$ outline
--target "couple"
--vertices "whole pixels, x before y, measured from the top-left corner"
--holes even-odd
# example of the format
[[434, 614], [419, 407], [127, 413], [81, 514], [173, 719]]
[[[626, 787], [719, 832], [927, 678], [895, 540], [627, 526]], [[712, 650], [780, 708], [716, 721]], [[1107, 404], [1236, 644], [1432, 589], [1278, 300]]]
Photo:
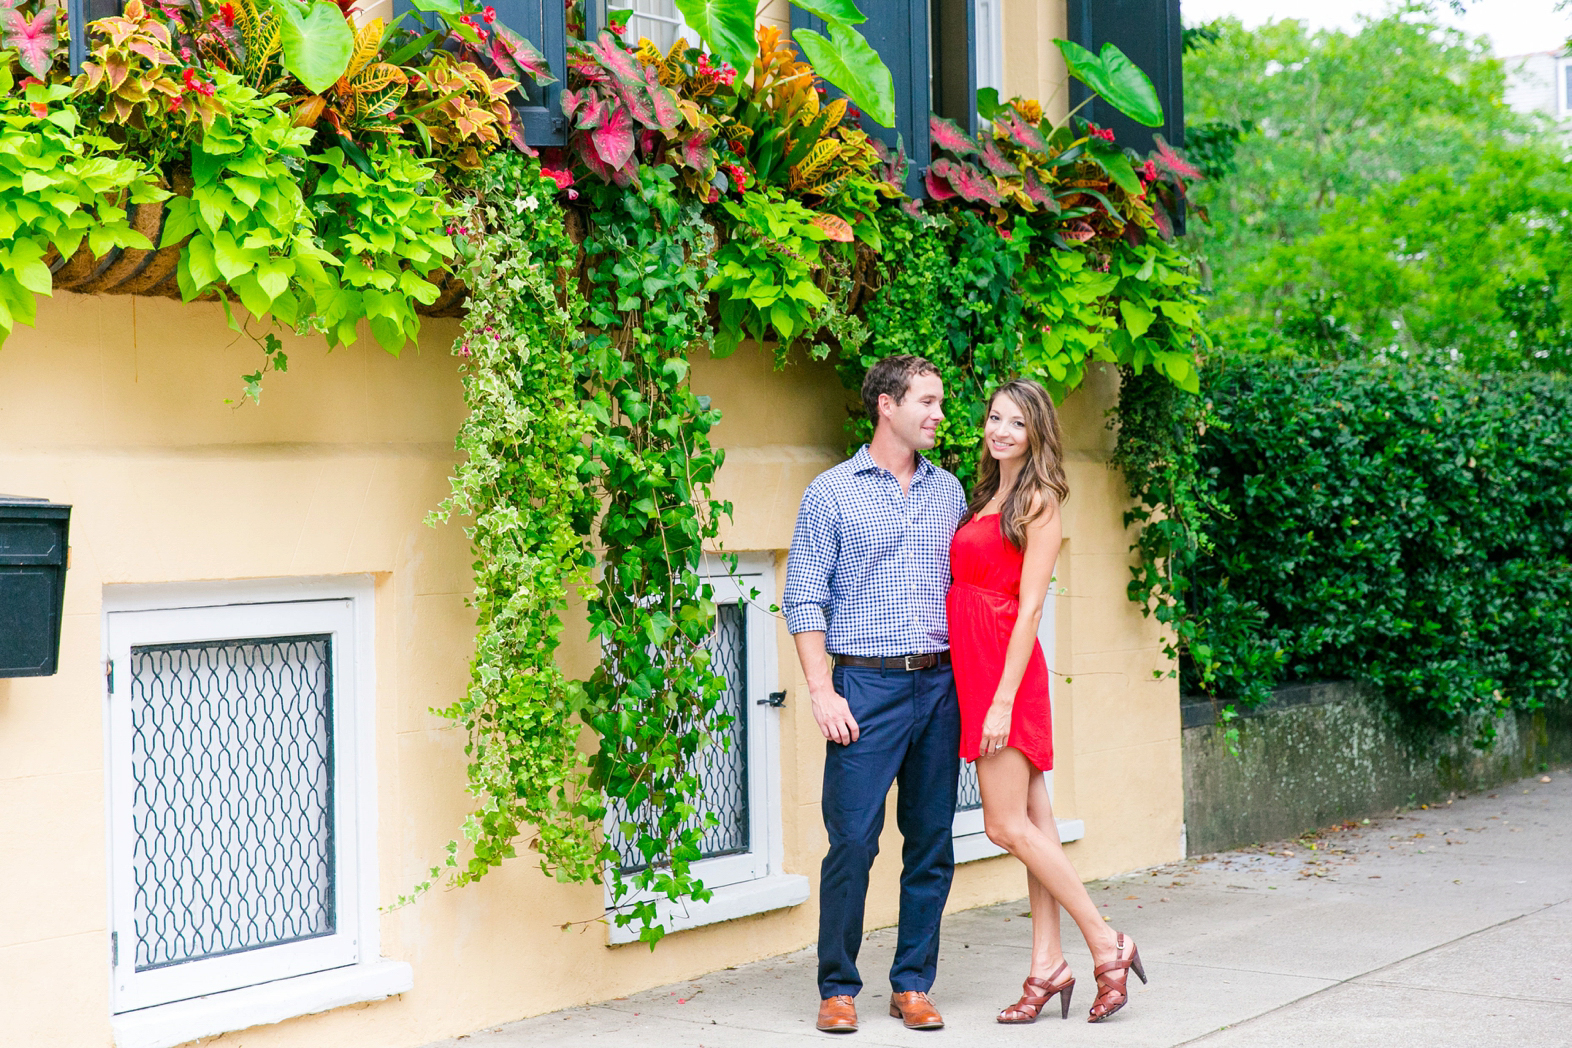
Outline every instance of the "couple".
[[1053, 765], [1048, 676], [1036, 631], [1061, 541], [1060, 505], [1067, 494], [1058, 421], [1050, 396], [1036, 382], [1013, 380], [995, 391], [988, 406], [977, 486], [969, 505], [956, 478], [923, 458], [942, 419], [943, 386], [935, 366], [918, 356], [893, 356], [874, 364], [862, 387], [863, 403], [876, 425], [873, 439], [850, 460], [817, 477], [805, 493], [791, 545], [783, 604], [827, 747], [822, 808], [830, 845], [820, 879], [819, 1030], [854, 1032], [865, 897], [892, 781], [899, 784], [896, 818], [904, 839], [898, 939], [892, 971], [891, 1014], [913, 1029], [939, 1029], [944, 1021], [927, 995], [936, 974], [941, 918], [954, 870], [951, 836], [960, 758], [976, 761], [987, 835], [1026, 864], [1033, 923], [1032, 963], [1021, 999], [998, 1014], [999, 1023], [1030, 1023], [1056, 995], [1067, 1017], [1074, 980], [1060, 950], [1059, 907], [1067, 909], [1091, 947], [1098, 991], [1088, 1021], [1102, 1021], [1126, 1004], [1128, 969], [1145, 978], [1134, 942], [1106, 926], [1061, 847], [1042, 772]]

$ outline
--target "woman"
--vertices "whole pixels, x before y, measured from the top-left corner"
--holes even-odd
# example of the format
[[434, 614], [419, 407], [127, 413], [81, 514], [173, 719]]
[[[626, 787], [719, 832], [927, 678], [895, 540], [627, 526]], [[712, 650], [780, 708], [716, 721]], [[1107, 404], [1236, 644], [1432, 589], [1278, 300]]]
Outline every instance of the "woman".
[[977, 486], [950, 549], [954, 581], [947, 598], [952, 660], [961, 714], [961, 758], [976, 762], [987, 836], [1026, 864], [1033, 925], [1032, 965], [1020, 1000], [997, 1015], [998, 1023], [1031, 1023], [1054, 996], [1061, 997], [1061, 1017], [1067, 1017], [1075, 981], [1061, 953], [1059, 908], [1068, 910], [1092, 950], [1098, 991], [1088, 1021], [1101, 1022], [1126, 1004], [1128, 969], [1145, 981], [1144, 970], [1132, 939], [1107, 927], [1062, 849], [1042, 772], [1052, 767], [1052, 740], [1047, 667], [1036, 636], [1061, 540], [1060, 507], [1068, 493], [1062, 461], [1060, 428], [1053, 402], [1040, 384], [1016, 379], [994, 391], [987, 410]]

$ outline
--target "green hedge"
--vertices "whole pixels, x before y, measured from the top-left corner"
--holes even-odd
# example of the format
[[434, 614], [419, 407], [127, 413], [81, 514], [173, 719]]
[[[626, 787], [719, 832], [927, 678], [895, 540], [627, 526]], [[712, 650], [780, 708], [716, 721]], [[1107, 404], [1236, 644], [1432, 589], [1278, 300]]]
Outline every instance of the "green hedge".
[[1302, 360], [1220, 356], [1208, 362], [1201, 389], [1209, 411], [1195, 450], [1205, 544], [1191, 560], [1181, 598], [1203, 627], [1197, 637], [1216, 651], [1214, 679], [1206, 683], [1193, 656], [1185, 663], [1186, 685], [1233, 701], [1258, 699], [1277, 679], [1355, 679], [1377, 685], [1404, 711], [1455, 725], [1471, 714], [1535, 707], [1565, 695], [1572, 659], [1572, 380], [1538, 375], [1476, 375], [1368, 364], [1321, 366]]

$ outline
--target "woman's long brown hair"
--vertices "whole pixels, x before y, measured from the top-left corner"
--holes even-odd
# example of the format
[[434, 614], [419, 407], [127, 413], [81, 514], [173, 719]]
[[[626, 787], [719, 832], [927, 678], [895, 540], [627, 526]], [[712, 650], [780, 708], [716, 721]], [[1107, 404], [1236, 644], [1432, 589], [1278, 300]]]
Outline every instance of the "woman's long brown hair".
[[[1020, 473], [1000, 512], [1000, 526], [1005, 537], [1016, 549], [1025, 549], [1027, 527], [1039, 516], [1054, 511], [1067, 499], [1069, 491], [1063, 464], [1061, 426], [1051, 397], [1040, 383], [1026, 379], [1015, 379], [996, 388], [990, 396], [983, 424], [999, 397], [1006, 396], [1019, 407], [1026, 423], [1027, 451]], [[983, 509], [998, 491], [1000, 480], [999, 464], [989, 451], [985, 438], [981, 448], [977, 478], [965, 519], [969, 520]]]

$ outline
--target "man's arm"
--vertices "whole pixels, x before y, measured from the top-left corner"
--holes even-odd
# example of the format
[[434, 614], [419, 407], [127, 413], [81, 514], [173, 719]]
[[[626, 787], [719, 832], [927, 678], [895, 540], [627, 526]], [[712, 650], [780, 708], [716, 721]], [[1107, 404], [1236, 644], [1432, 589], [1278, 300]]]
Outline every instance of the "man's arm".
[[826, 739], [845, 745], [857, 739], [859, 730], [844, 698], [835, 692], [825, 640], [831, 583], [839, 550], [838, 518], [834, 507], [812, 484], [803, 496], [788, 555], [787, 574], [782, 600], [787, 625], [793, 637], [809, 690], [813, 715]]
[[795, 634], [793, 638], [808, 686], [813, 716], [826, 739], [846, 746], [859, 738], [860, 730], [846, 700], [834, 689], [830, 663], [825, 646], [825, 633], [821, 631], [809, 631]]

